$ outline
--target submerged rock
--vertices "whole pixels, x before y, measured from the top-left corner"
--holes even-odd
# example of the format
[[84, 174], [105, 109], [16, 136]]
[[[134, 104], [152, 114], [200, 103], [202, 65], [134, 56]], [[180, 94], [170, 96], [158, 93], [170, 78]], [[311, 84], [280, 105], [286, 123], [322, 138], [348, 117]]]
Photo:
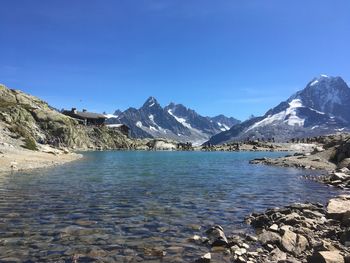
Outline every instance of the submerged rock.
[[216, 225], [207, 230], [206, 233], [208, 236], [210, 244], [214, 247], [217, 246], [227, 246], [228, 244], [228, 242], [223, 229], [220, 225]]

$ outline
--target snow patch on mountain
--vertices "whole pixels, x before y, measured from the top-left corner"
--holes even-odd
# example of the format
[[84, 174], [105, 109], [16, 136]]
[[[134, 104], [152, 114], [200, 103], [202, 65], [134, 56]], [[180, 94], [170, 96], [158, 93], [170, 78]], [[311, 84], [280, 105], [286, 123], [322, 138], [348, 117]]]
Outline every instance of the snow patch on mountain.
[[273, 115], [269, 115], [261, 121], [257, 122], [246, 130], [245, 132], [247, 132], [255, 128], [273, 124], [274, 122], [278, 122], [281, 121], [289, 125], [290, 126], [300, 126], [300, 127], [304, 126], [305, 119], [303, 119], [297, 116], [297, 109], [303, 107], [302, 103], [300, 99], [295, 99], [290, 102], [289, 103], [289, 107], [285, 110]]
[[152, 131], [161, 132], [165, 134], [167, 133], [166, 129], [163, 128], [155, 122], [154, 117], [153, 113], [152, 115], [151, 113], [148, 117], [149, 119], [155, 126], [150, 125], [149, 127], [151, 128], [148, 128]]
[[151, 114], [148, 116], [151, 122], [155, 123], [154, 120], [154, 115]]
[[317, 79], [313, 81], [310, 85], [311, 86], [312, 86], [316, 85], [319, 81]]
[[158, 131], [155, 127], [151, 126], [149, 126], [149, 129], [153, 131]]
[[178, 117], [173, 114], [171, 108], [170, 110], [169, 108], [168, 113], [172, 116], [180, 123], [184, 126], [190, 129], [194, 129], [191, 127], [191, 125], [186, 122], [186, 119], [179, 117]]
[[136, 126], [140, 128], [144, 126], [143, 125], [141, 121], [137, 121], [136, 124]]
[[217, 122], [218, 126], [219, 126], [221, 131], [226, 131], [230, 129], [231, 128], [226, 125], [221, 123], [222, 122]]

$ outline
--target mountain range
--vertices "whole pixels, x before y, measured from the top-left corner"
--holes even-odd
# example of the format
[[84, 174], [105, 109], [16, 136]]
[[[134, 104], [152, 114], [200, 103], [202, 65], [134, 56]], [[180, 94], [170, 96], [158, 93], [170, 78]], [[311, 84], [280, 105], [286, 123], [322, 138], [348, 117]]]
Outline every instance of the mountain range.
[[273, 138], [279, 141], [285, 141], [294, 138], [308, 137], [334, 133], [338, 131], [350, 131], [350, 89], [344, 80], [340, 77], [334, 77], [322, 75], [317, 78], [315, 78], [308, 83], [304, 89], [295, 93], [285, 101], [273, 108], [267, 111], [264, 116], [256, 117], [250, 119], [232, 127], [228, 130], [215, 135], [211, 137], [208, 143], [213, 144], [221, 144], [226, 142], [253, 139], [264, 139]]
[[106, 115], [110, 118], [106, 122], [110, 124], [121, 123], [128, 125], [131, 129], [131, 136], [138, 138], [156, 138], [160, 137], [169, 139], [173, 139], [182, 142], [191, 142], [196, 145], [202, 144], [212, 136], [221, 132], [229, 130], [233, 126], [241, 122], [234, 118], [221, 115], [213, 117], [206, 117], [202, 116], [193, 110], [188, 108], [181, 104], [171, 103], [165, 107], [162, 107], [154, 97], [149, 97], [139, 109], [133, 108], [129, 108], [122, 113], [119, 109], [112, 115]]

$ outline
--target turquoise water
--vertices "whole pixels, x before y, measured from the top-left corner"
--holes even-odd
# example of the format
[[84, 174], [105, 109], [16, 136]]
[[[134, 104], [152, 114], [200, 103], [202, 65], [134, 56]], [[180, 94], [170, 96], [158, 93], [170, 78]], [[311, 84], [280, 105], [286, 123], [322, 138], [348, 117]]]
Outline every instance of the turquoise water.
[[286, 153], [253, 152], [91, 152], [84, 154], [85, 158], [76, 162], [54, 168], [13, 174], [0, 177], [0, 259], [15, 258], [22, 262], [44, 262], [55, 261], [70, 262], [78, 258], [78, 262], [92, 262], [97, 258], [105, 262], [189, 262], [203, 253], [207, 248], [190, 243], [187, 239], [194, 234], [202, 234], [211, 224], [221, 224], [227, 234], [247, 229], [243, 221], [244, 217], [254, 211], [262, 211], [266, 208], [285, 205], [291, 202], [300, 201], [325, 202], [328, 198], [337, 194], [337, 190], [300, 178], [311, 171], [248, 164], [249, 159], [266, 156], [275, 157]]

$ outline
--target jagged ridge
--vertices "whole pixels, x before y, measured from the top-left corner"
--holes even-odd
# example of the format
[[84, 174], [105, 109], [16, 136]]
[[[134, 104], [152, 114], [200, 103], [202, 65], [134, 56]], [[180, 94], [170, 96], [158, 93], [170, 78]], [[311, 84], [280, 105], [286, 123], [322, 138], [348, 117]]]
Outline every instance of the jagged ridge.
[[188, 108], [181, 104], [170, 103], [170, 104], [163, 108], [154, 97], [149, 97], [140, 109], [130, 108], [123, 112], [118, 112], [118, 117], [108, 119], [108, 123], [123, 123], [127, 125], [131, 128], [131, 136], [138, 138], [155, 138], [159, 137], [177, 140], [178, 141], [188, 142], [189, 141], [195, 144], [200, 144], [209, 139], [213, 135], [228, 129], [239, 122], [238, 120], [221, 115], [212, 118], [201, 116], [193, 110]]
[[256, 139], [265, 139], [273, 137], [278, 140], [283, 141], [293, 138], [323, 135], [341, 131], [349, 130], [350, 126], [350, 90], [344, 80], [340, 77], [333, 77], [323, 75], [310, 81], [304, 89], [294, 94], [289, 98], [275, 107], [266, 112], [264, 116], [251, 119], [233, 127], [228, 131], [223, 132], [212, 137], [208, 142], [211, 144], [220, 144], [226, 142], [235, 140]]

